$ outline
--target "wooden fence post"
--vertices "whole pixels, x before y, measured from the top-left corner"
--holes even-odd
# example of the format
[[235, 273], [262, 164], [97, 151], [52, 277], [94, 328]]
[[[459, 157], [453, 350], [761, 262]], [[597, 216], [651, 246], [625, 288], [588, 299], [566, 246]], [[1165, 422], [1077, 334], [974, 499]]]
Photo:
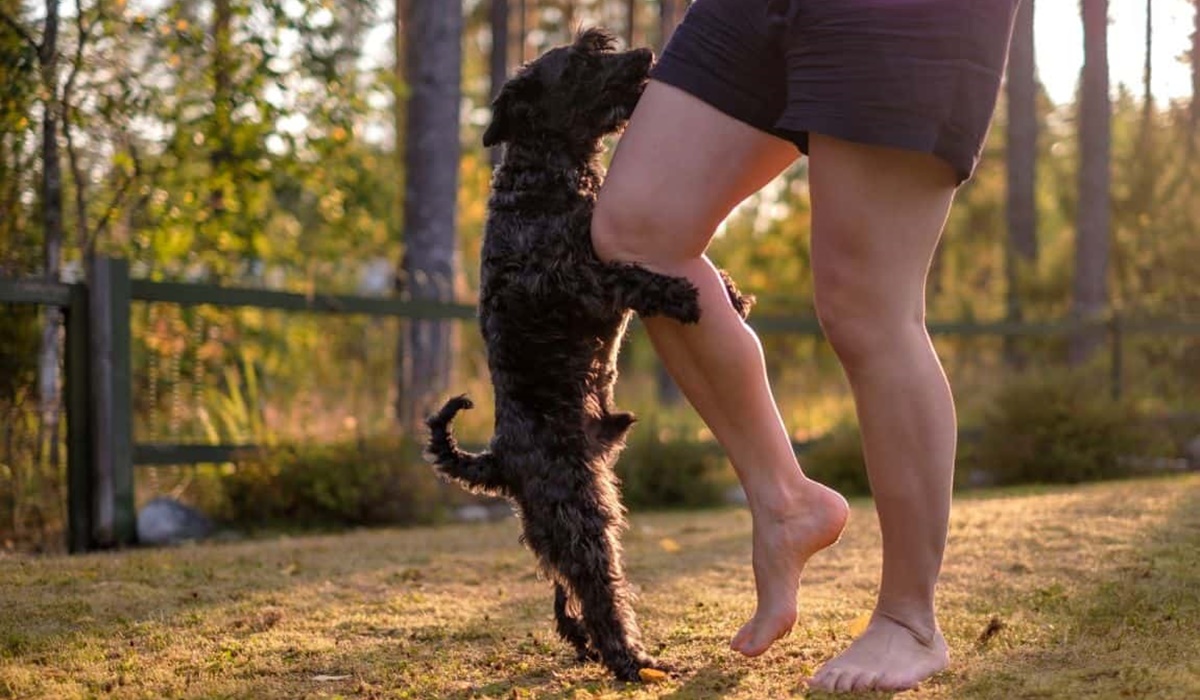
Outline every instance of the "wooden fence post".
[[1110, 382], [1111, 396], [1113, 400], [1120, 400], [1123, 394], [1123, 332], [1119, 315], [1114, 312], [1109, 322], [1110, 350]]
[[94, 540], [101, 547], [133, 544], [136, 538], [136, 518], [133, 489], [130, 315], [131, 287], [127, 260], [97, 256], [93, 264], [90, 306], [90, 334], [93, 388], [92, 397], [92, 437], [94, 474]]
[[93, 491], [90, 414], [91, 393], [88, 292], [84, 284], [71, 285], [66, 324], [66, 408], [68, 455], [68, 549], [73, 553], [87, 551], [92, 546], [93, 530], [92, 514], [94, 499]]

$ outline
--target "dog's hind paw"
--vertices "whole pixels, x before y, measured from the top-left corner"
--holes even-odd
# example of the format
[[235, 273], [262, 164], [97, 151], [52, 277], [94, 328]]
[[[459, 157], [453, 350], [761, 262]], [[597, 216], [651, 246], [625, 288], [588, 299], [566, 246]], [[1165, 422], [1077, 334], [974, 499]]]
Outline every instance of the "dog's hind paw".
[[629, 682], [662, 682], [676, 671], [672, 666], [657, 659], [644, 654], [638, 654], [621, 663], [608, 666], [618, 679]]

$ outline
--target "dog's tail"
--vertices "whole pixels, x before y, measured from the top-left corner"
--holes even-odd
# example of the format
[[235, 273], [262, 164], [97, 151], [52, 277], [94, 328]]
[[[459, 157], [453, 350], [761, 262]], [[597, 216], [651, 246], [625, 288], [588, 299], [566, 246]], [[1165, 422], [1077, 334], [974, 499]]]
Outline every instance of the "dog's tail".
[[478, 454], [466, 452], [460, 448], [450, 430], [450, 423], [460, 410], [473, 408], [473, 402], [463, 394], [448, 400], [440, 411], [426, 419], [426, 423], [430, 430], [426, 451], [441, 474], [458, 482], [470, 491], [492, 495], [505, 495], [505, 482], [493, 454], [487, 451]]

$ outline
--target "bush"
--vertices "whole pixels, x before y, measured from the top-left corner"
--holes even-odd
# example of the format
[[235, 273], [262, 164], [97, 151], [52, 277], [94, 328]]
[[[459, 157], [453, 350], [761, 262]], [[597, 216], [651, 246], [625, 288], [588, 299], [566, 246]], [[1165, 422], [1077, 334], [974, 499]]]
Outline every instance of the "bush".
[[631, 509], [693, 508], [710, 507], [722, 504], [727, 490], [736, 483], [736, 478], [722, 451], [709, 442], [702, 442], [672, 435], [669, 430], [660, 430], [657, 421], [652, 418], [635, 424], [630, 441], [617, 462], [617, 473], [622, 482], [622, 500]]
[[40, 339], [39, 307], [30, 305], [0, 304], [0, 403], [11, 403], [20, 389], [35, 386]]
[[410, 442], [394, 438], [377, 438], [352, 442], [317, 445], [294, 445], [263, 449], [243, 456], [234, 470], [223, 478], [224, 504], [216, 514], [233, 525], [285, 525], [289, 527], [313, 527], [434, 523], [442, 517], [446, 499], [431, 466], [422, 460], [419, 447]]
[[974, 453], [973, 465], [996, 483], [1074, 483], [1127, 476], [1134, 472], [1132, 457], [1148, 457], [1160, 447], [1156, 431], [1151, 430], [1132, 402], [1114, 400], [1108, 395], [1107, 384], [1086, 371], [1035, 374], [1013, 381], [1002, 388], [983, 418], [981, 439]]
[[819, 439], [800, 458], [807, 476], [839, 491], [845, 495], [869, 495], [870, 489], [861, 444], [861, 433], [856, 425], [845, 425], [832, 429], [829, 434]]

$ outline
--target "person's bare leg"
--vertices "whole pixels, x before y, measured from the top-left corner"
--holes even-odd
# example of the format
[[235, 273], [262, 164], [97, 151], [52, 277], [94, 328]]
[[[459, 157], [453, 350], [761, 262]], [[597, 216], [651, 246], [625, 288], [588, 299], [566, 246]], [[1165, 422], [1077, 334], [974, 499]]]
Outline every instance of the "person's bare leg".
[[925, 327], [925, 284], [929, 267], [954, 195], [955, 181], [951, 167], [930, 155], [855, 144], [813, 134], [810, 143], [810, 188], [813, 210], [813, 266], [817, 312], [825, 332], [840, 359], [852, 387], [863, 438], [864, 454], [883, 537], [883, 572], [877, 605], [868, 628], [847, 650], [824, 665], [811, 680], [812, 687], [834, 691], [910, 688], [948, 665], [948, 650], [935, 618], [934, 595], [946, 541], [956, 442], [956, 418], [949, 386]]
[[687, 277], [699, 288], [702, 316], [700, 323], [687, 326], [665, 318], [643, 319], [657, 352], [689, 400], [725, 448], [747, 494], [754, 524], [753, 560], [758, 601], [754, 616], [733, 639], [731, 647], [747, 655], [760, 654], [795, 625], [799, 578], [807, 558], [838, 539], [849, 510], [842, 496], [803, 476], [770, 390], [758, 339], [732, 308], [719, 275], [703, 253], [720, 222], [737, 204], [771, 180], [799, 156], [792, 144], [735, 120], [682, 91], [654, 81], [648, 87], [620, 141], [593, 220], [593, 242], [600, 258], [641, 264], [660, 273]]

